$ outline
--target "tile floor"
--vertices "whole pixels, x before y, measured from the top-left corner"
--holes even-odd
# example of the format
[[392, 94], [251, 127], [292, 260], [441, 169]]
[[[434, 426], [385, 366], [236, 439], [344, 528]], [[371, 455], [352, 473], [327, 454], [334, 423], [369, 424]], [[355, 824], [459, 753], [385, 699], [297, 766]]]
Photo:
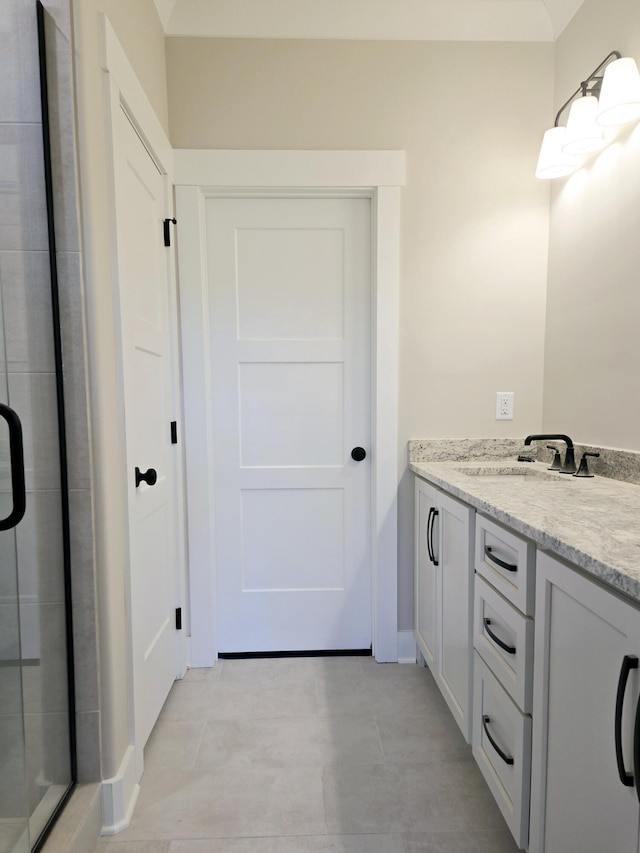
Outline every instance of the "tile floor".
[[193, 670], [173, 688], [147, 746], [141, 792], [131, 826], [114, 838], [100, 840], [95, 853], [448, 853], [516, 853], [514, 843], [460, 733], [428, 671], [415, 665], [377, 664], [371, 658], [347, 657], [224, 661], [211, 670]]

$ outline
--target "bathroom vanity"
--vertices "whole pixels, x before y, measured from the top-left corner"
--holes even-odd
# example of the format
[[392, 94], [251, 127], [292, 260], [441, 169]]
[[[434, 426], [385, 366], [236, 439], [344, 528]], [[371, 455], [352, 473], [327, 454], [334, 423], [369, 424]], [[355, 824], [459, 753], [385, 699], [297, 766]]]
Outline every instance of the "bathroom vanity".
[[637, 852], [640, 826], [640, 490], [640, 459], [629, 453], [617, 461], [611, 451], [603, 453], [603, 470], [627, 478], [623, 481], [597, 475], [589, 480], [547, 470], [550, 462], [516, 462], [518, 443], [506, 448], [502, 442], [410, 442], [410, 467], [415, 474], [416, 514], [415, 624], [417, 644], [457, 721], [518, 845], [532, 853], [600, 853], [606, 849]]

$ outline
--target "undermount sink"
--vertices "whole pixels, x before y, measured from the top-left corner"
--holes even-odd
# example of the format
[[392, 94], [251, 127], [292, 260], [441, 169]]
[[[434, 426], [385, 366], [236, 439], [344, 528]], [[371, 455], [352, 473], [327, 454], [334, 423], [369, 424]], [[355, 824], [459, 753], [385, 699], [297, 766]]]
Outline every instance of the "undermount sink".
[[461, 467], [457, 469], [460, 473], [474, 477], [482, 477], [483, 481], [495, 480], [500, 481], [507, 477], [512, 481], [519, 481], [528, 482], [535, 481], [548, 483], [553, 482], [564, 482], [571, 479], [568, 475], [560, 475], [556, 472], [534, 468], [522, 467], [526, 462], [517, 465], [503, 466], [493, 466]]

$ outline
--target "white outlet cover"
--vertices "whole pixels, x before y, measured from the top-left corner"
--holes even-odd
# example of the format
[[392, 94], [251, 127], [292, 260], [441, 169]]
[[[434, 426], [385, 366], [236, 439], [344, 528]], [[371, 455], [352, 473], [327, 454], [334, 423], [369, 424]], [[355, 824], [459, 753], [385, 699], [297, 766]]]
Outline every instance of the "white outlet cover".
[[496, 394], [496, 420], [513, 420], [514, 416], [514, 392], [502, 392], [498, 391]]

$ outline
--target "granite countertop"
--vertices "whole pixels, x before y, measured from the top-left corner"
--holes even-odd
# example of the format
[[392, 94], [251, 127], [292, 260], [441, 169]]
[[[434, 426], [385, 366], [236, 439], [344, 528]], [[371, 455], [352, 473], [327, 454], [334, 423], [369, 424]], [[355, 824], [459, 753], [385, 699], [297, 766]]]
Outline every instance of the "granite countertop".
[[[484, 514], [532, 540], [540, 547], [574, 564], [587, 573], [640, 603], [640, 486], [600, 476], [583, 479], [548, 471], [548, 462], [517, 462], [514, 454], [507, 458], [465, 458], [461, 452], [448, 461], [444, 452], [427, 458], [410, 447], [410, 470]], [[411, 442], [422, 449], [426, 443]]]

